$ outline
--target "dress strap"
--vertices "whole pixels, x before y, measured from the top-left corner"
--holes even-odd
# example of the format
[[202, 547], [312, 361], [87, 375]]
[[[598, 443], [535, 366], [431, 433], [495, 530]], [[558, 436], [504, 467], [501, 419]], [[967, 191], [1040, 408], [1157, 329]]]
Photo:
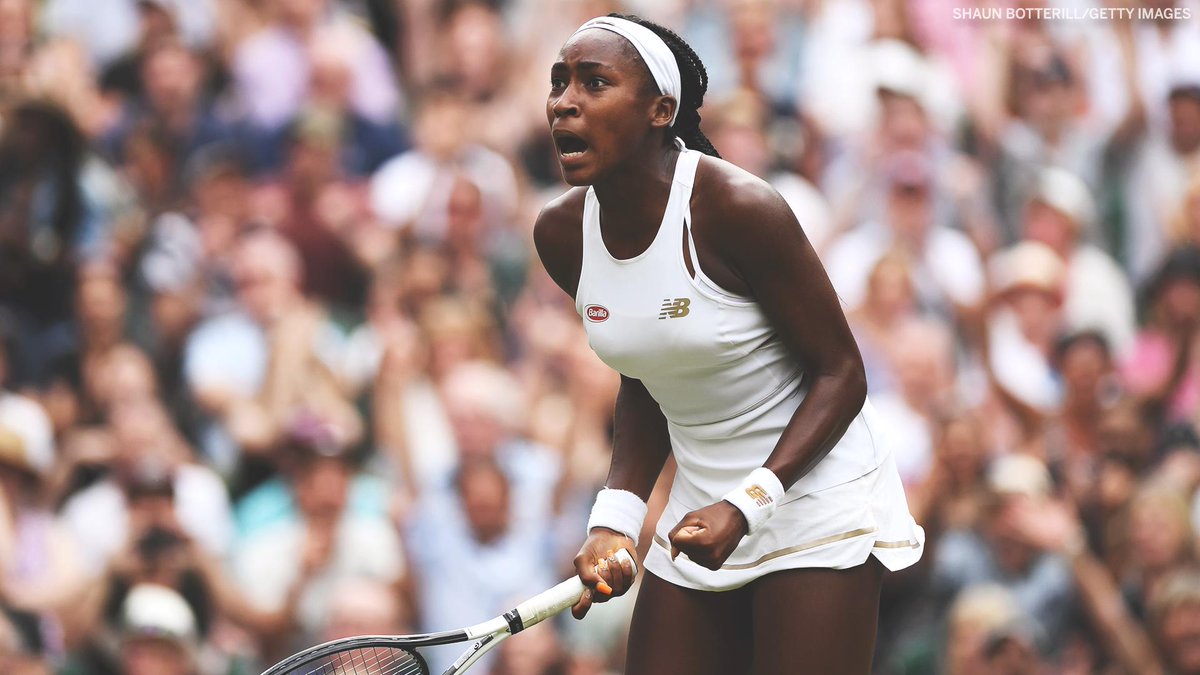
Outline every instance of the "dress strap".
[[684, 149], [677, 160], [677, 164], [674, 180], [683, 184], [686, 186], [690, 197], [690, 191], [694, 184], [695, 176], [699, 161], [703, 154], [697, 151]]

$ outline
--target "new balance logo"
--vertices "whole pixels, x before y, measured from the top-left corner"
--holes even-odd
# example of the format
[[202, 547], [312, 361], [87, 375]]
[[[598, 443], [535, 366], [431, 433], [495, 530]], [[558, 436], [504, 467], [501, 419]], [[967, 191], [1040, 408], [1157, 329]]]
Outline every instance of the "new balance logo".
[[668, 299], [664, 300], [658, 317], [660, 320], [670, 318], [681, 318], [687, 316], [689, 312], [690, 298], [682, 298]]
[[764, 507], [771, 503], [774, 500], [766, 492], [763, 488], [757, 485], [747, 487], [745, 491], [748, 496], [753, 499], [756, 505], [760, 507]]

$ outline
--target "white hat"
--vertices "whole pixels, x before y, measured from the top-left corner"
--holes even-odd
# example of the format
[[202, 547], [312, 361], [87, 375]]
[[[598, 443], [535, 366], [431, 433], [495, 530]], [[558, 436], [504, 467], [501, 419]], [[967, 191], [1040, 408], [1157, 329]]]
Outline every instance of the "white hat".
[[1061, 293], [1066, 271], [1063, 261], [1051, 248], [1039, 242], [1026, 240], [1018, 243], [994, 255], [988, 264], [992, 288], [995, 293], [1000, 294], [1021, 289], [1030, 289], [1053, 293]]
[[999, 494], [1022, 495], [1041, 498], [1050, 495], [1052, 486], [1051, 476], [1045, 464], [1038, 459], [1028, 454], [1010, 454], [997, 457], [991, 463], [987, 472], [987, 484], [991, 491]]
[[1046, 167], [1040, 172], [1036, 190], [1031, 200], [1043, 203], [1066, 216], [1072, 221], [1077, 230], [1089, 226], [1095, 217], [1095, 204], [1090, 190], [1083, 180], [1070, 171], [1057, 167]]
[[5, 455], [9, 463], [37, 475], [43, 475], [53, 466], [55, 455], [52, 425], [42, 405], [31, 399], [23, 396], [11, 394], [0, 394], [0, 427], [5, 428], [20, 440], [20, 448], [10, 440], [4, 449], [8, 451]]
[[136, 586], [129, 592], [122, 606], [122, 637], [126, 639], [147, 638], [158, 638], [181, 643], [190, 647], [197, 637], [196, 619], [190, 607], [181, 595], [171, 588], [155, 584], [144, 583]]
[[897, 39], [884, 39], [875, 42], [871, 47], [871, 57], [874, 68], [876, 90], [887, 91], [913, 98], [924, 107], [930, 79], [926, 62], [920, 53], [910, 45]]

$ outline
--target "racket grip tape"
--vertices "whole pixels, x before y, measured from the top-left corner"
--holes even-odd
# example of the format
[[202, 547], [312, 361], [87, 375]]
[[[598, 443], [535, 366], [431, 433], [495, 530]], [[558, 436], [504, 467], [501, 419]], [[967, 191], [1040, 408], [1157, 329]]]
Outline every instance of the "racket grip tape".
[[[549, 589], [527, 600], [505, 614], [504, 618], [508, 623], [511, 632], [515, 633], [543, 621], [576, 604], [587, 588], [576, 575]], [[619, 562], [627, 562], [632, 566], [634, 579], [639, 573], [638, 564], [625, 548], [621, 548], [615, 555]]]

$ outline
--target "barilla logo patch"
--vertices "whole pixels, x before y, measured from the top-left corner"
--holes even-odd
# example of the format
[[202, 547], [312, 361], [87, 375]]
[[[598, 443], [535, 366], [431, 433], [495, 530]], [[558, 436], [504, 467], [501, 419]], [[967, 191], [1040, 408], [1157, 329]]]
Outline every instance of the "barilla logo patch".
[[588, 320], [594, 322], [602, 322], [608, 319], [610, 314], [608, 309], [599, 305], [592, 304], [585, 307], [585, 315]]

